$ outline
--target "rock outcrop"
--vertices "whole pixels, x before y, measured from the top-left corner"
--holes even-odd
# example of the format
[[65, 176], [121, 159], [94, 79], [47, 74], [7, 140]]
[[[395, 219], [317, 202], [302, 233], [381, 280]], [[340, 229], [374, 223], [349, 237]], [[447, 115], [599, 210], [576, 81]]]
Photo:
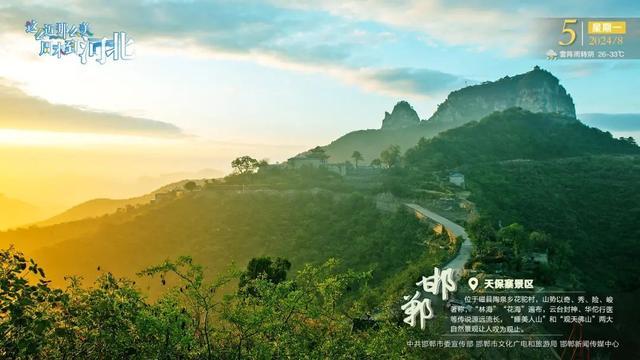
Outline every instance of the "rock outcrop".
[[559, 80], [549, 72], [536, 66], [532, 71], [512, 77], [508, 76], [493, 82], [485, 82], [481, 84], [468, 87], [452, 92], [428, 121], [439, 123], [445, 123], [453, 127], [459, 126], [468, 122], [481, 119], [495, 111], [500, 111], [513, 107], [519, 107], [532, 112], [558, 113], [575, 118], [575, 107], [572, 99], [563, 86], [559, 84]]
[[382, 129], [399, 129], [414, 126], [419, 124], [420, 120], [419, 116], [413, 108], [408, 102], [404, 101], [399, 101], [394, 107], [391, 113], [385, 111], [385, 116], [382, 123]]
[[374, 129], [354, 131], [343, 136], [324, 147], [330, 162], [349, 161], [354, 150], [359, 150], [367, 162], [380, 156], [380, 152], [391, 145], [399, 145], [403, 151], [416, 145], [421, 138], [429, 139], [443, 131], [458, 127], [472, 121], [478, 121], [496, 111], [503, 111], [509, 108], [518, 107], [537, 113], [556, 113], [575, 118], [575, 108], [572, 98], [560, 84], [558, 79], [547, 71], [535, 67], [532, 71], [511, 77], [508, 76], [498, 80], [462, 88], [449, 94], [448, 98], [441, 104], [429, 120], [420, 120], [414, 109], [405, 101], [401, 101], [396, 105], [391, 113], [386, 113], [382, 125], [382, 129]]

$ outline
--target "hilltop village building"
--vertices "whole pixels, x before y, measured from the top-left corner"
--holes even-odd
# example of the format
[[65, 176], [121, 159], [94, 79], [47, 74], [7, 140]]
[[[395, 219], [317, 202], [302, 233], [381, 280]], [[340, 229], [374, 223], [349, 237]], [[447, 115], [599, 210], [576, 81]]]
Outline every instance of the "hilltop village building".
[[298, 155], [288, 159], [286, 165], [291, 168], [298, 169], [306, 166], [317, 168], [324, 164], [321, 159], [309, 157], [302, 155]]
[[158, 193], [154, 194], [154, 199], [150, 202], [153, 203], [159, 203], [177, 199], [182, 197], [184, 195], [184, 191], [175, 189], [170, 191]]
[[454, 172], [449, 175], [449, 182], [455, 185], [460, 187], [465, 188], [465, 180], [464, 175], [458, 172]]
[[378, 168], [372, 166], [360, 165], [356, 167], [352, 164], [348, 162], [336, 163], [328, 163], [320, 159], [302, 154], [288, 159], [286, 163], [283, 163], [284, 166], [295, 169], [299, 169], [305, 167], [309, 167], [318, 168], [323, 167], [330, 171], [341, 175], [354, 174], [362, 174], [375, 173], [380, 172]]

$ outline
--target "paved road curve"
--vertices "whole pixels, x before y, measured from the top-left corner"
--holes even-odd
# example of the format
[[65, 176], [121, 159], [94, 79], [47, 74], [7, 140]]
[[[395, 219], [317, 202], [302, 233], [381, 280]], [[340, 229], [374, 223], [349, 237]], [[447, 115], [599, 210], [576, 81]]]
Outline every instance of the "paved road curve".
[[[456, 257], [444, 266], [444, 268], [454, 268], [458, 279], [461, 277], [464, 264], [471, 258], [472, 245], [467, 233], [466, 232], [463, 227], [440, 215], [422, 207], [416, 204], [409, 203], [405, 203], [405, 205], [415, 211], [418, 216], [427, 217], [449, 229], [453, 233], [457, 236], [461, 236], [464, 240]], [[549, 348], [551, 354], [557, 359], [562, 359], [553, 348]]]
[[431, 219], [436, 222], [441, 224], [450, 231], [457, 237], [463, 237], [463, 242], [456, 257], [444, 266], [444, 268], [453, 268], [459, 278], [461, 276], [464, 265], [471, 257], [472, 245], [467, 233], [466, 232], [463, 227], [440, 215], [427, 209], [426, 209], [419, 205], [410, 203], [404, 204], [415, 211], [417, 215], [420, 215]]

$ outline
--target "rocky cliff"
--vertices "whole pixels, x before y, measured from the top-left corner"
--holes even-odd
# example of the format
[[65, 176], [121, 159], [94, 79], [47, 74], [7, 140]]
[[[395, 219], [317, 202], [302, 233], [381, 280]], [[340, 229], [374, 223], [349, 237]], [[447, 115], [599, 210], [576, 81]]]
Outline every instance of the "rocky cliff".
[[576, 116], [574, 102], [563, 86], [559, 84], [559, 80], [549, 72], [536, 66], [532, 71], [512, 77], [508, 76], [493, 82], [485, 82], [481, 84], [468, 87], [452, 92], [428, 121], [446, 124], [455, 127], [471, 121], [478, 120], [494, 112], [513, 107], [519, 107], [534, 112], [558, 113], [572, 117]]
[[535, 113], [545, 112], [556, 113], [575, 118], [575, 109], [572, 98], [560, 84], [558, 79], [547, 71], [535, 67], [531, 72], [463, 88], [451, 93], [429, 120], [420, 120], [415, 110], [405, 101], [398, 102], [391, 113], [386, 112], [380, 129], [359, 130], [346, 134], [324, 147], [332, 162], [348, 161], [355, 150], [360, 151], [367, 163], [379, 156], [381, 151], [391, 145], [400, 145], [402, 152], [416, 145], [421, 138], [430, 138], [445, 130], [455, 128], [471, 121], [479, 120], [496, 111], [502, 111], [516, 106]]
[[405, 101], [399, 101], [394, 107], [391, 113], [385, 111], [385, 116], [382, 123], [382, 129], [398, 129], [415, 126], [421, 121], [417, 113], [409, 103]]

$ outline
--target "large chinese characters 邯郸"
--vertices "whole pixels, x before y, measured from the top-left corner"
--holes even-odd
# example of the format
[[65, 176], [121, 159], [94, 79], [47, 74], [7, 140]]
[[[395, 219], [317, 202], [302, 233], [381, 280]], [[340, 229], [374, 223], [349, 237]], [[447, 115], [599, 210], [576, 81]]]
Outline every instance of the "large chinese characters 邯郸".
[[[419, 320], [421, 330], [426, 328], [426, 320], [434, 318], [434, 314], [431, 305], [431, 300], [428, 298], [421, 298], [421, 291], [417, 290], [413, 296], [409, 295], [405, 296], [404, 299], [409, 301], [400, 306], [406, 316], [403, 321], [413, 327], [416, 326]], [[455, 292], [458, 288], [454, 278], [454, 270], [450, 268], [445, 269], [441, 271], [438, 267], [434, 267], [434, 274], [428, 277], [424, 277], [415, 285], [421, 286], [423, 291], [430, 294], [437, 295], [441, 293], [442, 300], [449, 300], [449, 292]]]

